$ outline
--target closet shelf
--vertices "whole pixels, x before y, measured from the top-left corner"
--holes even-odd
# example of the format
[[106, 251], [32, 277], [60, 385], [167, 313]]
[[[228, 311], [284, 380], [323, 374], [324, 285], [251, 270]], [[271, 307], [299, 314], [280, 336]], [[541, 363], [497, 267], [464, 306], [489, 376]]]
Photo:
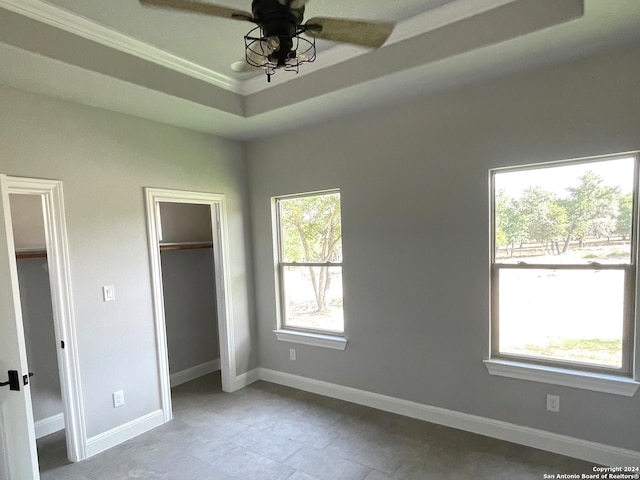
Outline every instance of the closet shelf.
[[42, 258], [46, 258], [47, 254], [46, 250], [25, 250], [21, 251], [16, 251], [16, 259], [23, 259]]
[[190, 242], [160, 243], [159, 247], [161, 252], [163, 251], [178, 250], [204, 249], [212, 248], [214, 243], [210, 241], [208, 242]]

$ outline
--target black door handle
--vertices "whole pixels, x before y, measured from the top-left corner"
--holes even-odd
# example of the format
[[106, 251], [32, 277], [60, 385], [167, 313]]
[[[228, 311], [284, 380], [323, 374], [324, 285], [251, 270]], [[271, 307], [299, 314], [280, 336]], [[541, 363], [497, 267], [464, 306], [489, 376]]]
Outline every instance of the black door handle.
[[10, 390], [17, 391], [21, 390], [20, 389], [20, 378], [18, 372], [15, 370], [9, 370], [8, 372], [9, 380], [6, 382], [0, 382], [0, 386], [4, 386], [8, 385], [10, 386]]

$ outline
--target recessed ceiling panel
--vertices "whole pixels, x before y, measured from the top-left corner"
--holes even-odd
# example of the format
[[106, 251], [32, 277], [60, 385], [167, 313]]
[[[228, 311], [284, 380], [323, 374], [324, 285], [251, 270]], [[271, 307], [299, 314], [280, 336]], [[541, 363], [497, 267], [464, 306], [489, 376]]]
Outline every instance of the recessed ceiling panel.
[[[369, 52], [364, 48], [320, 42], [318, 58], [314, 64], [305, 64], [298, 74], [278, 71], [269, 84], [262, 71], [255, 72], [255, 79], [233, 73], [228, 66], [243, 56], [243, 36], [251, 27], [250, 23], [144, 7], [136, 0], [0, 0], [0, 84], [232, 138], [253, 138], [318, 121], [417, 94], [442, 90], [549, 62], [556, 62], [615, 44], [640, 38], [640, 0], [539, 0], [372, 0], [358, 2], [345, 0], [308, 0], [306, 19], [316, 16], [400, 21], [384, 48]], [[216, 0], [219, 5], [249, 11], [252, 0]], [[555, 10], [573, 6], [575, 10], [553, 20]]]
[[[210, 17], [202, 15], [141, 6], [137, 0], [84, 0], [47, 0], [47, 3], [57, 6], [103, 25], [172, 53], [224, 75], [244, 79], [249, 75], [234, 73], [229, 66], [233, 63], [244, 58], [244, 36], [252, 27], [251, 23]], [[358, 2], [339, 0], [308, 0], [305, 17], [323, 16], [384, 21], [401, 21], [455, 0], [369, 0], [365, 2]], [[215, 0], [216, 4], [233, 8], [251, 11], [251, 0]], [[331, 46], [332, 42], [319, 42], [318, 49], [323, 50]]]

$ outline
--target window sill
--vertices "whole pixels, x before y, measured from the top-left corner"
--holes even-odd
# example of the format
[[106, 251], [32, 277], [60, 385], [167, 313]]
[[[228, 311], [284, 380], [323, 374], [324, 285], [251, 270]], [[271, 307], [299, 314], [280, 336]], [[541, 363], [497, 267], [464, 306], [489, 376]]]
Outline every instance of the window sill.
[[491, 375], [495, 375], [532, 381], [565, 386], [601, 392], [630, 397], [634, 395], [640, 386], [640, 382], [631, 379], [609, 375], [572, 370], [501, 360], [484, 360], [485, 365]]
[[278, 340], [292, 343], [296, 343], [338, 350], [345, 350], [347, 343], [347, 339], [341, 336], [337, 336], [317, 333], [295, 331], [293, 330], [280, 330], [273, 330]]

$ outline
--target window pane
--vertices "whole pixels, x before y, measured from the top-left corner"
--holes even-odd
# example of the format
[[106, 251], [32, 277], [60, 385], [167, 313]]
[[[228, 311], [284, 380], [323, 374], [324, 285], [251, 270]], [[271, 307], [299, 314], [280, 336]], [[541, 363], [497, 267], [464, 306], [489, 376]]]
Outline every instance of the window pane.
[[283, 271], [285, 314], [285, 325], [291, 327], [339, 332], [344, 332], [343, 306], [342, 301], [343, 296], [342, 287], [342, 267], [302, 267], [284, 266]]
[[598, 270], [499, 269], [499, 353], [534, 356], [549, 359], [577, 362], [620, 368], [622, 359], [624, 270]]
[[550, 264], [627, 263], [631, 262], [632, 197], [634, 173], [634, 157], [619, 159], [494, 173], [495, 197], [495, 229], [496, 263], [515, 263], [519, 261]]
[[338, 263], [342, 262], [340, 193], [331, 193], [279, 200], [281, 237], [281, 254], [283, 262], [315, 262], [319, 263], [334, 262]]

